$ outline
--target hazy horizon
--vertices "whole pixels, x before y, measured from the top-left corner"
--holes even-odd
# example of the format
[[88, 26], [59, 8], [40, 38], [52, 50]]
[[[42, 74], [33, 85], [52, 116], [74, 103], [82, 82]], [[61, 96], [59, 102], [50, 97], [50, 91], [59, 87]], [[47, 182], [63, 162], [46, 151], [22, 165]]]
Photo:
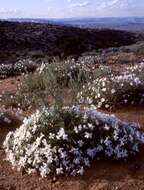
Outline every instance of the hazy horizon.
[[120, 18], [129, 17], [144, 17], [144, 1], [142, 0], [27, 0], [23, 1], [15, 0], [0, 0], [1, 5], [0, 6], [0, 17], [1, 19], [10, 18], [41, 18], [52, 19], [85, 18], [109, 18], [113, 18], [122, 17]]
[[48, 19], [53, 20], [73, 20], [77, 19], [75, 20], [81, 19], [79, 20], [83, 19], [81, 20], [85, 19], [83, 20], [88, 19], [129, 19], [127, 18], [131, 19], [135, 19], [136, 18], [140, 19], [142, 18], [143, 20], [144, 16], [108, 16], [104, 17], [100, 16], [102, 17], [94, 16], [96, 17], [92, 16], [94, 17], [88, 16], [77, 16], [75, 17], [63, 17], [59, 18], [49, 17], [14, 17], [0, 18], [1, 19], [7, 20], [8, 19], [41, 19], [50, 20]]

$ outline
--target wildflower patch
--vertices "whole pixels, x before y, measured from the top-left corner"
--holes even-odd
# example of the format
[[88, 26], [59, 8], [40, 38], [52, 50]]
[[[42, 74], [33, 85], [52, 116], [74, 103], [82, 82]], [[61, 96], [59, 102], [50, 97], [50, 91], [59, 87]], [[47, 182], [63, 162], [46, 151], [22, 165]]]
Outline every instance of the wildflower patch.
[[77, 98], [79, 103], [83, 104], [94, 105], [98, 108], [104, 108], [108, 109], [116, 106], [122, 104], [120, 105], [129, 104], [140, 104], [144, 103], [144, 74], [143, 76], [144, 70], [144, 63], [141, 63], [134, 66], [129, 66], [126, 71], [118, 75], [111, 73], [105, 76], [101, 76], [88, 83], [88, 84], [83, 86], [82, 90], [78, 93]]
[[137, 126], [132, 126], [131, 124], [122, 122], [114, 116], [100, 113], [95, 110], [89, 109], [82, 110], [78, 107], [63, 107], [62, 109], [50, 108], [43, 108], [43, 110], [37, 112], [24, 120], [22, 125], [14, 132], [9, 132], [4, 142], [4, 147], [6, 154], [6, 159], [12, 163], [13, 167], [15, 167], [19, 170], [23, 169], [29, 173], [38, 172], [42, 177], [46, 177], [48, 175], [83, 175], [85, 169], [91, 166], [91, 163], [93, 159], [105, 157], [118, 160], [121, 159], [126, 159], [130, 156], [136, 154], [139, 150], [139, 145], [144, 143], [144, 135]]

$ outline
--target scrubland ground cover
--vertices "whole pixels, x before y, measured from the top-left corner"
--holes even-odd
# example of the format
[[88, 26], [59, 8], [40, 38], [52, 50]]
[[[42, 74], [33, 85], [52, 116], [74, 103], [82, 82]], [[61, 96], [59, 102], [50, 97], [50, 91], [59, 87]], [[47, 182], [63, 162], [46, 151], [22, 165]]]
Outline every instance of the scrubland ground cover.
[[125, 71], [118, 74], [113, 73], [109, 73], [105, 76], [101, 76], [88, 83], [88, 84], [83, 86], [82, 90], [78, 93], [78, 99], [80, 103], [94, 104], [98, 108], [104, 108], [108, 109], [121, 104], [142, 104], [144, 101], [144, 64], [143, 62], [136, 65], [127, 67]]
[[111, 190], [115, 189], [132, 190], [137, 190], [144, 189], [144, 148], [144, 132], [143, 130], [144, 120], [144, 43], [141, 34], [103, 29], [104, 30], [83, 29], [46, 24], [14, 23], [1, 21], [0, 26], [0, 126], [0, 190], [68, 190]]
[[[3, 92], [1, 95], [1, 107], [3, 110], [11, 108], [16, 115], [20, 117], [26, 112], [34, 114], [23, 120], [23, 124], [13, 132], [9, 132], [4, 142], [3, 146], [5, 150], [7, 160], [10, 161], [13, 166], [19, 170], [25, 171], [29, 173], [35, 172], [39, 174], [43, 177], [50, 175], [54, 176], [59, 175], [76, 175], [83, 174], [85, 169], [90, 167], [93, 159], [97, 159], [106, 158], [116, 160], [127, 160], [139, 151], [144, 142], [144, 133], [138, 124], [126, 123], [111, 115], [102, 113], [102, 110], [110, 110], [119, 106], [139, 104], [144, 104], [144, 63], [142, 62], [126, 66], [126, 70], [115, 70], [108, 66], [101, 64], [96, 64], [95, 61], [98, 57], [87, 56], [76, 59], [69, 59], [65, 61], [61, 61], [56, 60], [51, 64], [43, 62], [33, 73], [27, 73], [21, 77], [21, 81], [18, 82], [16, 94]], [[1, 113], [0, 117], [0, 121], [10, 123], [11, 121]], [[101, 112], [96, 111], [101, 108]]]

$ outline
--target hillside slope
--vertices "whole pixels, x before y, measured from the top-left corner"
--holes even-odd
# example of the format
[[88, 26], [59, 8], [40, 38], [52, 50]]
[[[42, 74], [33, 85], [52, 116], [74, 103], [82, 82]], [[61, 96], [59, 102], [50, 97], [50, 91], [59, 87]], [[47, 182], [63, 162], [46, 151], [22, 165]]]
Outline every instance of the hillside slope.
[[55, 25], [45, 24], [28, 23], [8, 22], [1, 21], [0, 24], [0, 63], [10, 63], [14, 62], [18, 59], [23, 57], [24, 58], [28, 56], [42, 57], [49, 56], [53, 56], [66, 57], [72, 55], [79, 55], [84, 52], [89, 51], [96, 50], [100, 48], [116, 47], [124, 45], [129, 45], [134, 43], [139, 40], [139, 36], [135, 34], [129, 32], [112, 30], [104, 29], [99, 30], [93, 29], [83, 29], [71, 27], [67, 27]]

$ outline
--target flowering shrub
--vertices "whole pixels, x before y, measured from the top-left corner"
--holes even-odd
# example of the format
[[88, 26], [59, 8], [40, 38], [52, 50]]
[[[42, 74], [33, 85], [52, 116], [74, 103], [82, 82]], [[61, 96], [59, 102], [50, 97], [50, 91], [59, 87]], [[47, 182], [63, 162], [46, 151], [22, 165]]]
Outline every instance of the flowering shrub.
[[91, 63], [90, 68], [88, 64], [84, 64], [87, 62], [85, 62], [86, 60], [81, 61], [77, 61], [74, 59], [68, 59], [64, 61], [55, 61], [51, 64], [46, 63], [42, 63], [40, 67], [38, 69], [38, 73], [41, 77], [46, 75], [49, 74], [49, 70], [51, 70], [55, 76], [58, 84], [65, 87], [65, 86], [68, 87], [72, 81], [77, 83], [78, 84], [82, 83], [88, 80], [90, 76], [92, 76], [93, 71]]
[[7, 136], [4, 142], [4, 148], [6, 153], [6, 157], [12, 164], [15, 167], [19, 170], [24, 169], [29, 173], [35, 172], [39, 172], [42, 177], [46, 177], [48, 175], [74, 175], [83, 174], [85, 168], [90, 167], [91, 161], [95, 158], [100, 158], [101, 156], [108, 157], [118, 160], [119, 159], [125, 159], [139, 151], [139, 145], [144, 143], [144, 134], [137, 127], [127, 123], [122, 122], [115, 117], [105, 114], [100, 113], [95, 110], [88, 109], [82, 110], [77, 107], [63, 107], [62, 109], [50, 108], [43, 108], [43, 110], [37, 112], [24, 120], [22, 125], [14, 132], [10, 132]]
[[1, 79], [12, 76], [16, 76], [26, 72], [31, 72], [35, 71], [38, 66], [36, 63], [31, 60], [27, 59], [25, 59], [17, 61], [15, 64], [4, 64], [0, 65], [0, 77]]
[[[5, 106], [8, 107], [12, 106], [13, 107], [19, 107], [24, 110], [25, 110], [29, 107], [37, 107], [36, 108], [41, 106], [46, 105], [46, 106], [50, 104], [52, 99], [57, 96], [64, 95], [65, 91], [63, 90], [67, 88], [71, 89], [71, 98], [76, 97], [77, 91], [81, 88], [82, 84], [86, 82], [93, 76], [94, 70], [89, 67], [83, 63], [81, 64], [77, 62], [73, 59], [65, 61], [59, 62], [56, 61], [51, 64], [47, 63], [42, 63], [40, 67], [36, 69], [38, 70], [37, 71], [31, 74], [24, 75], [23, 79], [21, 79], [21, 83], [18, 82], [16, 95], [14, 96], [8, 93], [4, 93], [2, 96], [2, 100], [0, 103]], [[60, 99], [64, 99], [63, 97]]]
[[142, 64], [136, 64], [138, 65], [128, 67], [125, 72], [123, 72], [119, 75], [111, 73], [105, 76], [101, 76], [90, 82], [86, 85], [83, 86], [82, 91], [78, 93], [77, 97], [79, 102], [80, 103], [84, 104], [85, 103], [90, 105], [93, 104], [98, 108], [111, 108], [117, 105], [122, 104], [127, 104], [144, 103], [144, 74], [143, 76], [144, 70], [144, 63], [140, 63]]

